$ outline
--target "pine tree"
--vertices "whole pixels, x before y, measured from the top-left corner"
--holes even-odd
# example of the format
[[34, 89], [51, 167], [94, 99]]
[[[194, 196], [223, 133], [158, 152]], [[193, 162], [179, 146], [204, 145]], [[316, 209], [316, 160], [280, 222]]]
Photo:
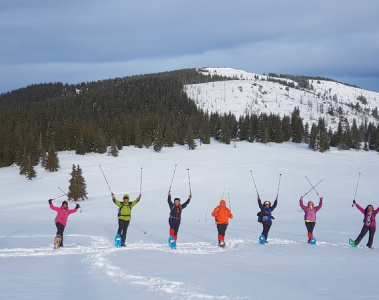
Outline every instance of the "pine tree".
[[49, 148], [48, 155], [45, 167], [45, 169], [51, 171], [49, 172], [53, 172], [58, 171], [59, 165], [59, 161], [54, 143], [52, 143]]
[[116, 140], [113, 137], [111, 140], [111, 144], [108, 148], [108, 153], [109, 157], [110, 155], [114, 157], [118, 157], [119, 152], [117, 148]]
[[304, 131], [302, 119], [300, 117], [300, 111], [298, 107], [295, 107], [291, 117], [292, 137], [292, 141], [295, 143], [301, 143], [303, 139], [303, 131]]
[[185, 139], [185, 144], [188, 145], [189, 149], [190, 150], [194, 150], [196, 147], [197, 146], [194, 140], [194, 135], [191, 127], [189, 127], [187, 131], [187, 133]]
[[85, 197], [87, 199], [86, 185], [84, 177], [83, 178], [82, 170], [78, 163], [77, 167], [73, 164], [72, 168], [72, 172], [70, 173], [71, 177], [69, 181], [70, 185], [69, 184], [69, 189], [68, 196], [76, 201], [77, 201], [80, 197], [83, 201]]
[[37, 177], [37, 174], [34, 168], [31, 163], [29, 163], [26, 168], [26, 176], [28, 180], [32, 180], [33, 178]]
[[164, 143], [163, 138], [163, 136], [161, 126], [158, 126], [155, 131], [154, 133], [153, 142], [153, 147], [154, 151], [159, 153], [160, 152], [162, 148]]

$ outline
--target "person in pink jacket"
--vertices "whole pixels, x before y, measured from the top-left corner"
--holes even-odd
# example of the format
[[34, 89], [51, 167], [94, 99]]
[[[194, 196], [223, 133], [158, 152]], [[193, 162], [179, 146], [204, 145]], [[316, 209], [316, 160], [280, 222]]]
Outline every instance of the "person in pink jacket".
[[61, 207], [57, 207], [52, 204], [52, 199], [48, 199], [49, 205], [52, 210], [57, 211], [57, 215], [55, 219], [55, 224], [57, 228], [57, 232], [61, 237], [60, 247], [63, 247], [63, 234], [65, 227], [67, 223], [67, 219], [69, 215], [76, 212], [80, 206], [81, 205], [77, 204], [76, 205], [74, 209], [70, 209], [69, 210], [67, 201], [63, 201]]
[[313, 236], [313, 232], [316, 222], [316, 213], [321, 209], [322, 205], [323, 197], [320, 198], [319, 205], [315, 207], [313, 202], [312, 201], [308, 201], [308, 203], [306, 207], [303, 203], [303, 197], [302, 195], [299, 201], [300, 205], [305, 214], [304, 217], [305, 225], [307, 229], [308, 233], [308, 243], [310, 243]]
[[357, 207], [357, 209], [361, 211], [364, 215], [363, 223], [363, 227], [359, 235], [355, 241], [354, 242], [356, 246], [360, 243], [364, 236], [369, 232], [369, 238], [368, 242], [366, 246], [371, 249], [373, 242], [374, 236], [376, 229], [376, 215], [377, 215], [379, 211], [379, 206], [375, 211], [372, 205], [368, 205], [364, 210], [359, 204], [357, 204], [355, 200], [353, 200], [353, 204]]

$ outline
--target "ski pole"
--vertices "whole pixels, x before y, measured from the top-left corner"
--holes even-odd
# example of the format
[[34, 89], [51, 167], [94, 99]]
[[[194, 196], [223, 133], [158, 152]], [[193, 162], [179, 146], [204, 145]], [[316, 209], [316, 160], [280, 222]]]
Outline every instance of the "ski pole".
[[319, 184], [324, 180], [320, 180], [317, 184], [313, 186], [310, 190], [303, 195], [303, 198], [305, 196], [310, 192]]
[[54, 200], [62, 197], [66, 195], [67, 194], [64, 194], [62, 195], [48, 200]]
[[140, 185], [140, 194], [141, 196], [142, 184], [142, 169], [143, 169], [141, 166], [141, 172]]
[[228, 197], [229, 201], [230, 213], [232, 210], [231, 205], [230, 196], [228, 192]]
[[305, 177], [310, 184], [311, 185], [318, 196], [320, 198], [319, 194], [318, 193], [315, 188], [310, 181], [306, 175]]
[[178, 165], [175, 164], [174, 172], [173, 173], [172, 178], [169, 189], [169, 192], [171, 192], [171, 189], [174, 177], [176, 169], [176, 166]]
[[222, 201], [225, 191], [226, 188], [224, 188], [221, 198]]
[[280, 182], [282, 174], [280, 174], [278, 187], [277, 192], [277, 198], [278, 196], [280, 184]]
[[189, 169], [187, 169], [188, 175], [189, 185], [190, 195], [192, 195], [191, 189], [190, 178]]
[[69, 198], [68, 194], [59, 187], [58, 187], [64, 194], [65, 195]]
[[99, 166], [101, 170], [106, 182], [111, 193], [111, 194], [114, 192], [112, 192], [109, 184], [106, 177], [100, 164], [99, 165]]
[[[69, 200], [70, 198], [67, 193], [66, 193], [59, 187], [58, 187], [68, 198]], [[82, 213], [82, 209], [80, 206], [80, 213]]]
[[361, 173], [359, 173], [358, 179], [355, 192], [354, 198], [352, 206], [353, 207], [355, 203], [354, 202], [356, 198], [357, 191], [360, 177]]
[[259, 195], [255, 182], [253, 175], [251, 170], [250, 169], [251, 176], [256, 190], [258, 198], [259, 196]]
[[205, 218], [205, 222], [207, 222], [207, 220], [208, 208], [206, 211]]

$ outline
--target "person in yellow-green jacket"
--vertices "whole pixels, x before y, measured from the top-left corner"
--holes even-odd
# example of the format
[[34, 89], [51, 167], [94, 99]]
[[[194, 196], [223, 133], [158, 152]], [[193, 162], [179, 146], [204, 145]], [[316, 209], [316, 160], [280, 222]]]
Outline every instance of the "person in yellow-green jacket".
[[129, 195], [127, 194], [126, 193], [123, 197], [123, 202], [121, 202], [116, 199], [114, 194], [113, 193], [111, 194], [112, 200], [115, 204], [115, 205], [119, 207], [118, 220], [118, 229], [117, 233], [121, 236], [122, 241], [121, 242], [121, 247], [125, 247], [126, 236], [128, 227], [131, 219], [131, 210], [139, 201], [142, 196], [141, 197], [141, 193], [134, 201], [129, 202]]

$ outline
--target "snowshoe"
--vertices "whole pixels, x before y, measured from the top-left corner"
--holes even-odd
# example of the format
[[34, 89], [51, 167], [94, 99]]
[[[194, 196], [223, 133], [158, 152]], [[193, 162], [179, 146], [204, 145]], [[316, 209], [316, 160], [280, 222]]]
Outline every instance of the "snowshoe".
[[264, 244], [266, 243], [266, 239], [264, 235], [262, 235], [264, 234], [260, 235], [259, 239], [259, 243], [263, 245]]
[[176, 242], [174, 238], [175, 237], [169, 236], [168, 241], [168, 243], [171, 249], [176, 249]]
[[116, 248], [120, 248], [121, 246], [121, 242], [122, 240], [120, 235], [118, 234], [117, 233], [114, 239], [115, 245]]
[[55, 250], [59, 248], [61, 244], [62, 238], [60, 234], [57, 234], [54, 239], [54, 250]]
[[357, 246], [354, 240], [353, 239], [349, 239], [349, 243], [351, 247], [356, 248], [357, 248]]
[[226, 245], [225, 241], [224, 240], [220, 240], [218, 245], [219, 245], [220, 248], [224, 248]]
[[315, 237], [312, 237], [310, 240], [310, 244], [313, 245], [315, 245], [317, 241]]

